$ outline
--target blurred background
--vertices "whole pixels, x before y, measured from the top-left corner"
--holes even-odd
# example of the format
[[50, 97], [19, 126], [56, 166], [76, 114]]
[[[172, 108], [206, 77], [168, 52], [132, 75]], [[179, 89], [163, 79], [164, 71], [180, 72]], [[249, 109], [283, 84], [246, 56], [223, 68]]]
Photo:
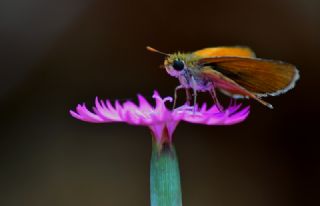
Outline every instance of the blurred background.
[[[211, 127], [181, 123], [174, 134], [174, 140], [180, 160], [184, 205], [246, 206], [288, 206], [319, 205], [319, 133], [317, 128], [319, 121], [319, 81], [320, 69], [318, 65], [320, 44], [320, 2], [316, 0], [297, 0], [187, 1], [72, 0], [1, 0], [0, 5], [0, 95], [1, 132], [0, 153], [0, 206], [54, 206], [149, 205], [149, 163], [151, 151], [151, 138], [147, 128], [130, 126], [125, 124], [89, 124], [73, 119], [68, 112], [84, 101], [88, 105], [92, 105], [96, 96], [113, 99], [133, 99], [138, 91], [150, 99], [155, 88], [163, 95], [171, 95], [178, 82], [159, 69], [164, 57], [144, 50], [147, 44], [165, 52], [192, 51], [206, 47], [224, 45], [248, 45], [255, 51], [258, 57], [283, 60], [298, 65], [301, 77], [295, 89], [282, 96], [266, 98], [276, 109], [270, 110], [253, 101], [244, 101], [245, 105], [251, 104], [251, 113], [247, 121], [237, 125], [225, 127]], [[207, 95], [201, 93], [201, 98], [206, 102]]]

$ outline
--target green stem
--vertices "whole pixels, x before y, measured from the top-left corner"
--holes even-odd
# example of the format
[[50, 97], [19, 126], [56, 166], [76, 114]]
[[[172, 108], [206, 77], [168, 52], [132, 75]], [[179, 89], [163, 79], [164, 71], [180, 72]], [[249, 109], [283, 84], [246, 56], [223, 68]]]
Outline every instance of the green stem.
[[181, 189], [179, 168], [178, 161], [176, 154], [175, 149], [172, 143], [168, 142], [158, 143], [153, 139], [152, 152], [150, 172], [150, 184], [151, 202], [151, 206], [182, 206], [182, 200]]

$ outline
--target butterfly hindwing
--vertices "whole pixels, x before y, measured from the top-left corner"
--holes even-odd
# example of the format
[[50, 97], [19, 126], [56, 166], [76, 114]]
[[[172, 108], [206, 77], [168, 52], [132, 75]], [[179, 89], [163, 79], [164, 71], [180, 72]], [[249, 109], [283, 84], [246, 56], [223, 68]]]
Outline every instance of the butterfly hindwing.
[[[207, 68], [208, 66], [234, 82], [238, 85], [257, 96], [277, 95], [283, 93], [292, 88], [293, 88], [296, 81], [299, 77], [298, 71], [295, 66], [290, 64], [278, 61], [268, 60], [253, 58], [222, 56], [224, 57], [212, 57], [200, 59], [198, 63], [200, 65]], [[203, 70], [204, 76], [205, 74], [205, 70]]]

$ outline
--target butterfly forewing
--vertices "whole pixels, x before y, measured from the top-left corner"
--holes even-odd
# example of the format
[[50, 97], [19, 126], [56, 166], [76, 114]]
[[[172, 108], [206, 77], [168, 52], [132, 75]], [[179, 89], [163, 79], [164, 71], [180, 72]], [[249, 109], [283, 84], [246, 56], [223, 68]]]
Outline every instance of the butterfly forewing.
[[202, 49], [194, 52], [192, 54], [198, 57], [203, 58], [221, 56], [230, 56], [249, 57], [255, 57], [255, 54], [250, 48], [246, 47], [238, 46], [234, 46], [236, 47], [215, 47]]

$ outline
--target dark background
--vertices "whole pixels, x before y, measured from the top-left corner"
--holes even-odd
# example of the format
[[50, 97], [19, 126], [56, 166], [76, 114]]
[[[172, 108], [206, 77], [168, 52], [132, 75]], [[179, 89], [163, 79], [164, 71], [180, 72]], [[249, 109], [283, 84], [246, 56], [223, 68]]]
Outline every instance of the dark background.
[[173, 136], [180, 160], [184, 205], [249, 206], [286, 206], [319, 205], [319, 143], [318, 139], [319, 107], [320, 100], [319, 95], [320, 4], [318, 0], [299, 0], [185, 1], [65, 0], [0, 0], [0, 112], [1, 118], [0, 167], [0, 206], [54, 206], [149, 205], [148, 171], [151, 148], [151, 139], [147, 128], [130, 126], [125, 124], [88, 124], [71, 118], [68, 111], [83, 101], [92, 106], [95, 97], [115, 99], [135, 98], [137, 91], [150, 98], [155, 88], [163, 95], [171, 95], [178, 82], [159, 69], [164, 57], [146, 51], [144, 46], [149, 45], [166, 52], [191, 51], [211, 46], [228, 45], [249, 45], [259, 57], [289, 61], [299, 67], [301, 77], [295, 89], [282, 96], [266, 98], [276, 109], [270, 110], [253, 101], [244, 101], [251, 106], [251, 114], [245, 122], [234, 126], [222, 127], [180, 124]]

